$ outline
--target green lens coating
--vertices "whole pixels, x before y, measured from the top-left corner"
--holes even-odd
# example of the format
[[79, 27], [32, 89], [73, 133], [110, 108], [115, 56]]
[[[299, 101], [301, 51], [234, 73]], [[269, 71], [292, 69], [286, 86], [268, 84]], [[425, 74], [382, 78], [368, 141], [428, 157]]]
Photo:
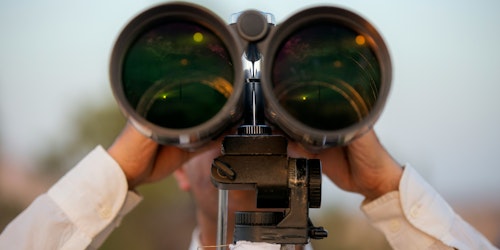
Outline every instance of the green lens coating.
[[221, 39], [208, 29], [196, 23], [175, 21], [158, 24], [145, 31], [133, 42], [124, 58], [122, 78], [124, 92], [127, 100], [140, 116], [158, 126], [174, 129], [182, 129], [197, 126], [211, 119], [222, 109], [233, 90], [234, 71], [230, 55]]
[[292, 116], [304, 124], [316, 129], [327, 130], [336, 130], [345, 128], [358, 122], [368, 115], [378, 97], [381, 83], [380, 68], [377, 58], [370, 46], [366, 37], [345, 26], [333, 23], [319, 23], [300, 29], [293, 33], [280, 45], [273, 64], [272, 77], [274, 92], [281, 106]]

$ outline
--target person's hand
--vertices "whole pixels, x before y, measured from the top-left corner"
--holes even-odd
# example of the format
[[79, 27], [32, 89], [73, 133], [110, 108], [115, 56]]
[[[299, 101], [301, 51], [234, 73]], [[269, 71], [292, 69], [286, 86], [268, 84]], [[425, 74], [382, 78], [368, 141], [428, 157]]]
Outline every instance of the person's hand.
[[310, 155], [310, 156], [321, 160], [323, 168], [323, 173], [327, 175], [338, 187], [347, 191], [359, 193], [363, 195], [368, 201], [373, 200], [391, 191], [399, 190], [398, 189], [403, 170], [401, 166], [392, 158], [379, 141], [374, 131], [370, 130], [359, 138], [356, 139], [346, 146], [342, 147], [329, 148], [316, 155]]
[[149, 182], [157, 181], [166, 177], [183, 164], [188, 159], [190, 154], [188, 152], [172, 146], [163, 146], [159, 145], [154, 141], [143, 135], [138, 131], [128, 122], [123, 130], [108, 150], [109, 153], [121, 167], [127, 179], [129, 185], [129, 189], [132, 189], [138, 185]]

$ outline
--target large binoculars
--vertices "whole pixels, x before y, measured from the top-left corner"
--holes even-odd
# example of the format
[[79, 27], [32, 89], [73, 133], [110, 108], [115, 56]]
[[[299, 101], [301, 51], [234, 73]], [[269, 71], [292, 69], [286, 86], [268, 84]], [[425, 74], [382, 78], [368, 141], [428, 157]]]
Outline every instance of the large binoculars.
[[[112, 89], [121, 109], [141, 132], [161, 143], [187, 148], [197, 147], [219, 136], [226, 130], [242, 122], [244, 114], [244, 84], [250, 80], [260, 82], [265, 109], [264, 120], [270, 125], [278, 127], [292, 139], [314, 149], [318, 149], [344, 144], [366, 131], [375, 123], [384, 106], [390, 90], [392, 69], [388, 50], [381, 36], [370, 23], [358, 15], [347, 10], [335, 7], [314, 7], [300, 11], [276, 26], [270, 15], [252, 10], [236, 15], [230, 26], [212, 12], [200, 6], [184, 3], [169, 3], [156, 6], [143, 12], [131, 20], [119, 35], [111, 55], [110, 76]], [[260, 72], [249, 72], [246, 66], [248, 62], [259, 64]], [[246, 52], [250, 43], [256, 47], [260, 55], [252, 55]]]

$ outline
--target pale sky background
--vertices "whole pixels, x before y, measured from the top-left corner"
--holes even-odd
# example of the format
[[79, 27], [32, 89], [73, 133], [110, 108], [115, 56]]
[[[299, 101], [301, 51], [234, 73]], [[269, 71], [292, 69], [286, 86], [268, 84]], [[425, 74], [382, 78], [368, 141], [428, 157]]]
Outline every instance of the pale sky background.
[[[346, 1], [268, 1], [204, 0], [195, 2], [205, 6], [227, 20], [230, 14], [251, 8], [273, 13], [278, 24], [288, 16], [306, 6], [324, 4], [347, 7], [369, 20], [384, 37], [391, 53], [393, 64], [393, 86], [388, 103], [376, 127], [381, 140], [398, 161], [411, 163], [436, 189], [447, 195], [471, 195], [479, 193], [497, 200], [500, 184], [500, 0], [462, 1], [367, 1], [356, 0]], [[108, 73], [109, 55], [115, 39], [126, 22], [142, 10], [158, 3], [158, 1], [100, 0], [71, 1], [57, 0], [30, 1], [24, 0], [1, 0], [0, 8], [0, 149], [12, 156], [18, 156], [29, 162], [55, 142], [54, 137], [63, 139], [71, 134], [70, 117], [76, 116], [75, 109], [85, 103], [114, 102], [109, 86]]]

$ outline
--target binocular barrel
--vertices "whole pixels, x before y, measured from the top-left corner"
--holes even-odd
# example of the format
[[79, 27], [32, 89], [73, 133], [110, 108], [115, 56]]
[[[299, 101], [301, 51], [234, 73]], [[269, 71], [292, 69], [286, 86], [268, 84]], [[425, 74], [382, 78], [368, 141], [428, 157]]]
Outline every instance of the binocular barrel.
[[291, 138], [302, 143], [307, 147], [317, 149], [345, 144], [371, 127], [381, 114], [390, 90], [392, 69], [389, 53], [381, 36], [371, 24], [360, 16], [344, 9], [327, 6], [310, 8], [299, 12], [277, 25], [271, 24], [265, 29], [260, 28], [270, 19], [267, 13], [258, 18], [259, 12], [252, 10], [242, 13], [235, 24], [228, 25], [212, 12], [198, 5], [183, 3], [167, 3], [150, 8], [131, 20], [118, 37], [111, 56], [110, 77], [113, 92], [121, 109], [140, 131], [160, 143], [193, 149], [219, 136], [222, 132], [244, 120], [244, 86], [248, 81], [244, 66], [249, 61], [245, 56], [250, 43], [261, 55], [251, 54], [251, 58], [259, 58], [260, 69], [258, 81], [262, 89], [266, 122], [282, 130]]

